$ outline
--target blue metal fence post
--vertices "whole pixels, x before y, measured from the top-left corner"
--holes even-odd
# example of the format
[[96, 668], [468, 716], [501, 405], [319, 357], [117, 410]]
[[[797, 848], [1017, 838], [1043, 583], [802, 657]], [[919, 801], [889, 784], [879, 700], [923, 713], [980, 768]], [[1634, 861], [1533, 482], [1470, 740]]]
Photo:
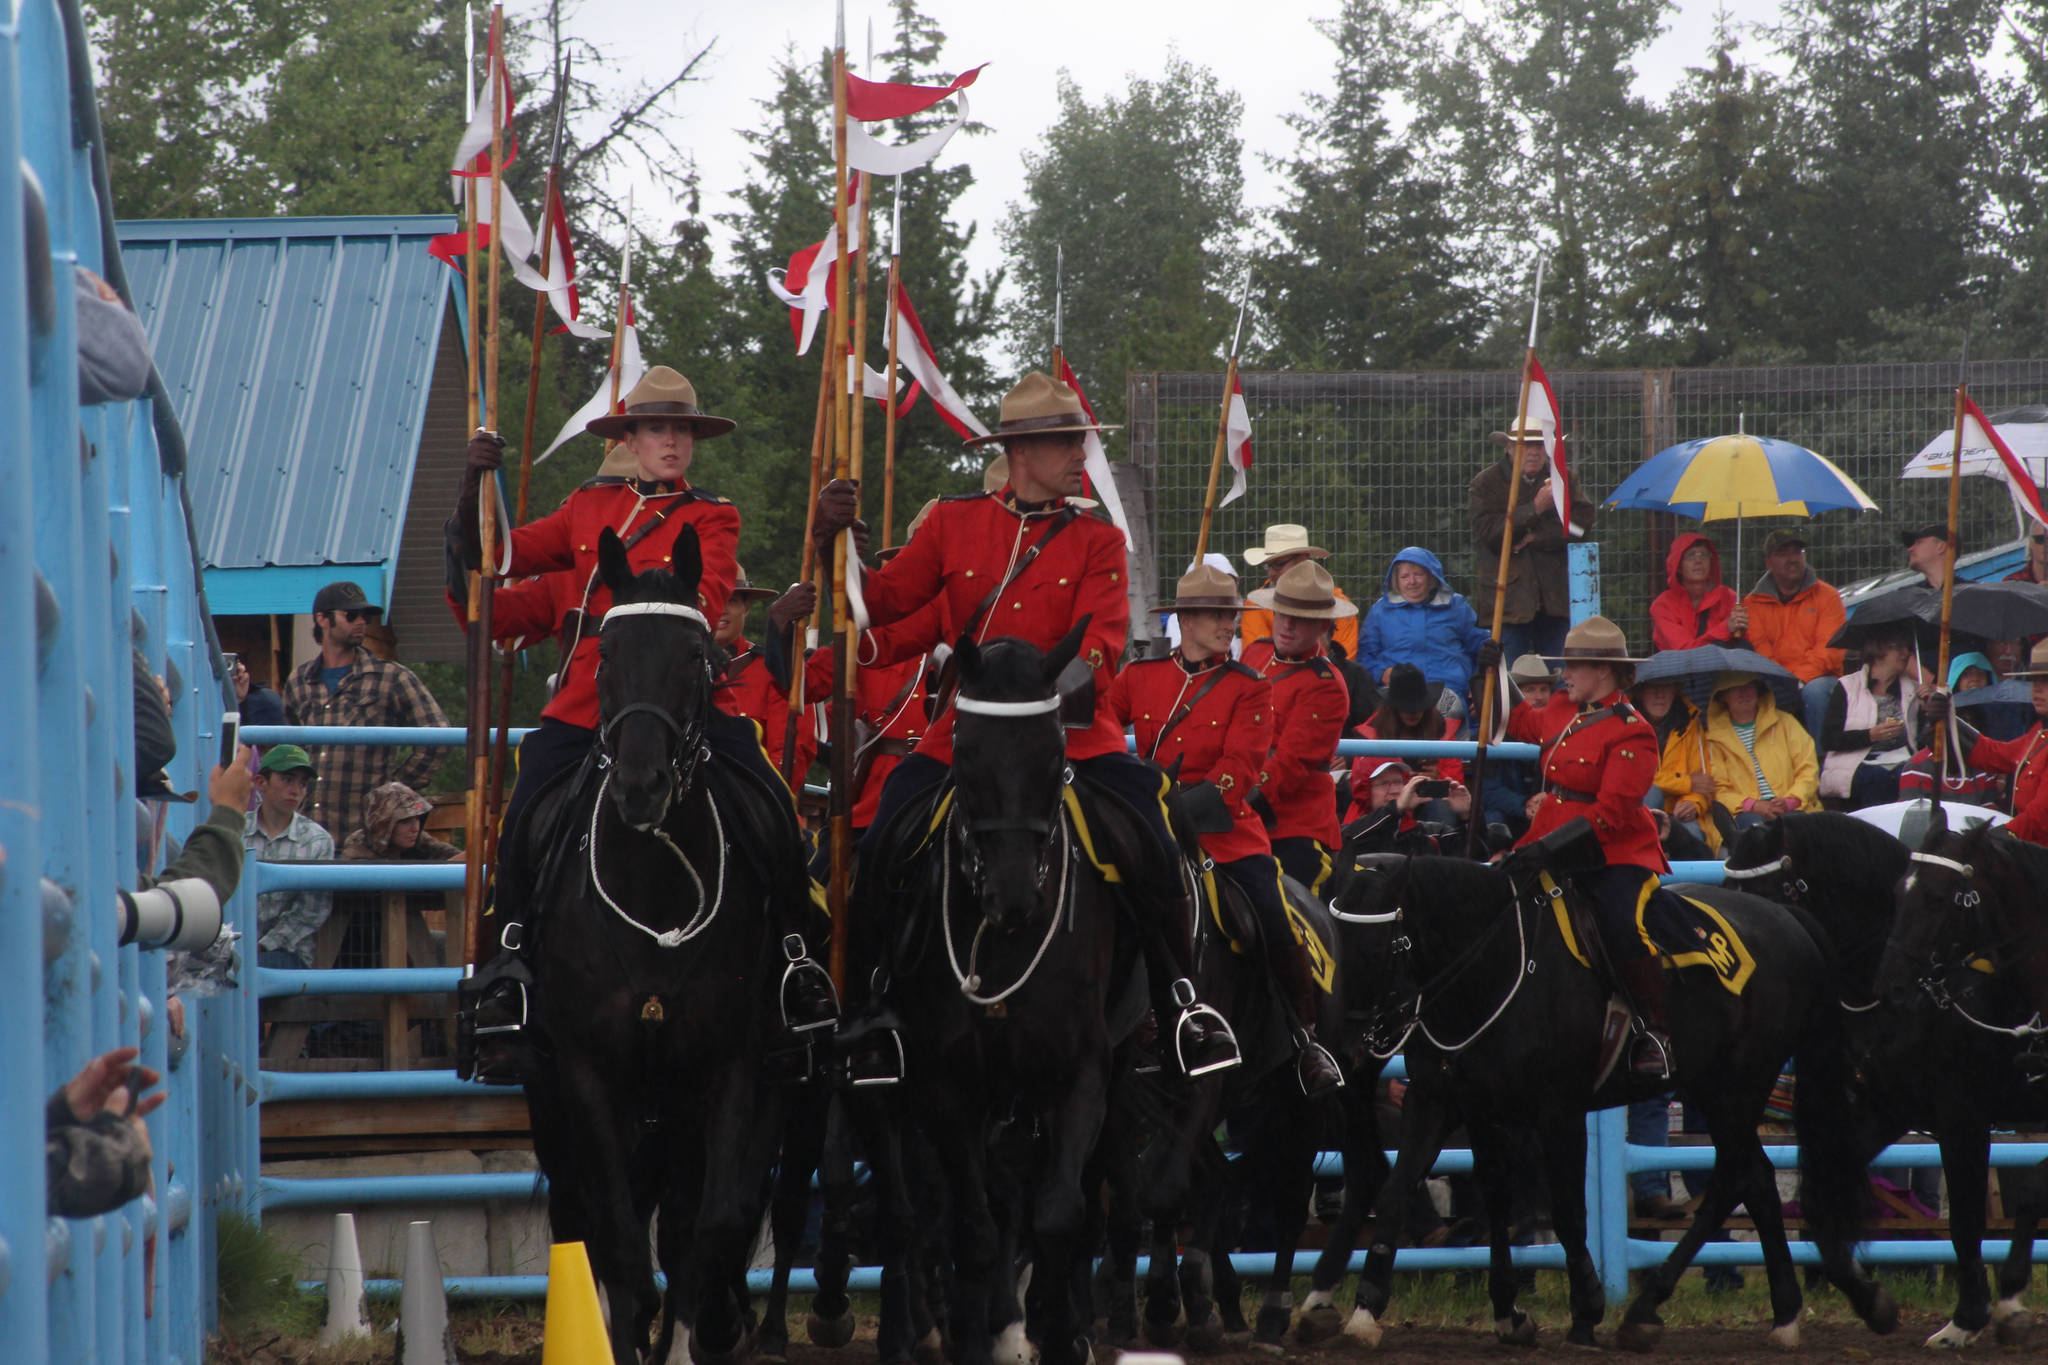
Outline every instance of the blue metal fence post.
[[[21, 721], [0, 751], [0, 789], [11, 797], [0, 804], [0, 1001], [0, 1091], [8, 1100], [0, 1109], [0, 1221], [0, 1338], [25, 1361], [49, 1358], [46, 1292], [46, 1201], [41, 1110], [23, 1098], [45, 1095], [43, 1059], [43, 937], [39, 747], [34, 723], [38, 668], [35, 650], [19, 647], [26, 633], [16, 630], [16, 648], [0, 651], [0, 711]], [[29, 330], [20, 178], [11, 171], [20, 164], [22, 113], [18, 31], [11, 14], [0, 14], [0, 165], [11, 173], [0, 176], [0, 338], [26, 338]], [[33, 513], [34, 460], [15, 458], [0, 485], [0, 619], [20, 623], [33, 621], [36, 529]], [[29, 358], [23, 345], [0, 345], [0, 450], [30, 451]]]
[[1600, 1271], [1603, 1287], [1610, 1307], [1625, 1303], [1629, 1292], [1629, 1256], [1628, 1233], [1629, 1195], [1625, 1169], [1626, 1147], [1626, 1108], [1612, 1107], [1588, 1115], [1587, 1197], [1589, 1221], [1589, 1248]]
[[1570, 620], [1575, 625], [1591, 616], [1602, 614], [1599, 543], [1587, 541], [1570, 543], [1567, 547], [1569, 579], [1571, 597]]

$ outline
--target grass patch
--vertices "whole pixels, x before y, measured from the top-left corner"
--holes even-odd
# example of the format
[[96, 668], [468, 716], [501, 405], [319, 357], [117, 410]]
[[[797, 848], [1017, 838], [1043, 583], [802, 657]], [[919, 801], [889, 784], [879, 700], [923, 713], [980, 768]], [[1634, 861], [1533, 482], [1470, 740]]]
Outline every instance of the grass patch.
[[238, 1211], [222, 1211], [217, 1224], [218, 1308], [222, 1335], [248, 1340], [297, 1337], [315, 1334], [321, 1325], [324, 1304], [297, 1289], [298, 1258], [273, 1233]]

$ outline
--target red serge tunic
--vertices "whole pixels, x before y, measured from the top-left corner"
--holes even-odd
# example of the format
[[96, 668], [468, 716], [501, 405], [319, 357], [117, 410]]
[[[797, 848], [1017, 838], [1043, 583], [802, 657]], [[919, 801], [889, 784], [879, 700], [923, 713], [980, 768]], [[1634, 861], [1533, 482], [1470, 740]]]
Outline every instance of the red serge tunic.
[[[545, 574], [552, 618], [545, 628], [551, 634], [571, 609], [597, 617], [610, 605], [609, 592], [596, 571], [599, 533], [608, 526], [626, 540], [659, 516], [663, 522], [627, 549], [628, 561], [636, 571], [668, 567], [675, 538], [685, 526], [695, 527], [704, 563], [698, 604], [708, 621], [716, 622], [737, 578], [736, 547], [741, 517], [728, 501], [692, 488], [643, 494], [637, 481], [600, 477], [579, 487], [555, 513], [510, 532], [511, 576]], [[595, 730], [600, 716], [594, 681], [598, 631], [593, 623], [583, 625], [563, 662], [556, 694], [543, 711], [543, 717]], [[493, 636], [501, 639], [517, 633], [500, 620], [502, 593], [493, 602]]]
[[1273, 698], [1273, 743], [1262, 791], [1276, 819], [1271, 838], [1309, 837], [1327, 848], [1335, 848], [1341, 840], [1334, 782], [1329, 773], [1350, 707], [1349, 691], [1333, 662], [1322, 651], [1302, 661], [1278, 657], [1269, 638], [1245, 647], [1243, 663], [1271, 683]]
[[[755, 722], [760, 727], [762, 744], [772, 766], [780, 773], [787, 733], [792, 720], [787, 687], [777, 683], [761, 650], [743, 639], [736, 642], [722, 682], [714, 694], [714, 703], [724, 712]], [[801, 784], [816, 757], [818, 741], [809, 706], [830, 696], [830, 673], [813, 669], [807, 662], [804, 679], [806, 709], [795, 717], [797, 728], [793, 773], [784, 775], [793, 787]]]
[[[1097, 697], [1107, 696], [1114, 682], [1113, 669], [1126, 644], [1129, 614], [1123, 534], [1099, 514], [1075, 508], [1075, 518], [1048, 543], [1046, 539], [1068, 509], [1062, 506], [1030, 507], [1018, 503], [1007, 486], [1000, 494], [981, 493], [942, 498], [904, 548], [885, 565], [866, 574], [862, 591], [874, 626], [887, 626], [911, 616], [937, 598], [943, 598], [948, 622], [963, 629], [1015, 564], [1037, 544], [1047, 547], [991, 603], [975, 631], [977, 642], [1015, 636], [1044, 651], [1055, 645], [1086, 615], [1091, 617], [1078, 654], [1096, 670]], [[1098, 706], [1091, 728], [1066, 732], [1067, 755], [1081, 761], [1124, 749], [1123, 731], [1107, 707]], [[934, 719], [916, 751], [948, 765], [952, 759], [951, 709]], [[902, 647], [928, 649], [942, 640], [941, 622], [930, 618]]]
[[1629, 706], [1623, 693], [1615, 691], [1583, 711], [1561, 687], [1542, 710], [1518, 704], [1509, 716], [1508, 738], [1544, 745], [1541, 767], [1547, 794], [1517, 847], [1527, 845], [1581, 815], [1590, 821], [1609, 865], [1633, 865], [1659, 872], [1669, 871], [1653, 818], [1644, 803], [1659, 764], [1659, 748], [1654, 729]]
[[[876, 746], [864, 765], [850, 818], [854, 830], [872, 825], [885, 779], [901, 761], [903, 754], [882, 751], [881, 741], [916, 744], [930, 727], [926, 698], [938, 672], [930, 665], [928, 639], [947, 637], [945, 599], [937, 597], [915, 613], [888, 626], [873, 628], [862, 634], [855, 686], [855, 706], [859, 719], [874, 730], [865, 737]], [[820, 677], [829, 696], [836, 654], [832, 645], [815, 650], [806, 661], [806, 678]]]
[[1171, 771], [1178, 760], [1177, 778], [1182, 784], [1210, 781], [1222, 795], [1234, 821], [1228, 833], [1200, 835], [1202, 850], [1219, 863], [1272, 854], [1269, 835], [1247, 799], [1267, 778], [1265, 766], [1272, 739], [1273, 694], [1269, 685], [1247, 666], [1222, 658], [1205, 666], [1188, 666], [1177, 654], [1169, 658], [1134, 661], [1117, 676], [1110, 692], [1108, 708], [1119, 726], [1133, 726], [1139, 755]]
[[1991, 771], [2013, 773], [2012, 821], [2006, 828], [2016, 837], [2040, 844], [2048, 844], [2048, 740], [2044, 740], [2044, 724], [2038, 723], [2024, 735], [2004, 742], [1980, 736], [1968, 752], [1970, 765]]

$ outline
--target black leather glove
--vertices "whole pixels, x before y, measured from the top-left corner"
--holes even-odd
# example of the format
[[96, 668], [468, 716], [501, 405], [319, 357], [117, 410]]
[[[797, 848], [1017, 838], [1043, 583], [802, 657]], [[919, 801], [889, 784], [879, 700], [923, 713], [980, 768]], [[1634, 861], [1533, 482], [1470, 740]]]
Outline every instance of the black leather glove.
[[834, 479], [822, 486], [818, 495], [812, 529], [813, 540], [822, 558], [839, 531], [856, 522], [858, 515], [858, 486], [850, 480]]
[[1491, 674], [1497, 669], [1502, 657], [1501, 644], [1496, 640], [1489, 638], [1478, 646], [1475, 652], [1474, 672], [1478, 674]]
[[1928, 722], [1939, 724], [1945, 722], [1951, 713], [1951, 695], [1944, 689], [1930, 689], [1919, 696], [1918, 705], [1920, 716]]
[[503, 460], [504, 440], [498, 433], [478, 428], [468, 444], [461, 489], [452, 523], [454, 535], [453, 548], [463, 568], [472, 570], [481, 568], [483, 559], [479, 519], [480, 489], [485, 476], [501, 467]]
[[769, 605], [768, 616], [772, 633], [779, 634], [786, 631], [791, 623], [809, 616], [816, 607], [818, 596], [815, 586], [805, 581], [793, 585]]

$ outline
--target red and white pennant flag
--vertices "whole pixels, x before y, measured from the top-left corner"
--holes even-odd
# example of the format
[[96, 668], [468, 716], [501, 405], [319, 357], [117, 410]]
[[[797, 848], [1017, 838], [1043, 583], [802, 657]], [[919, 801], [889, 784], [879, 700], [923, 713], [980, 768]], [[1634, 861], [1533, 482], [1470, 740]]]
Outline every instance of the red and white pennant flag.
[[[769, 270], [768, 283], [772, 292], [792, 309], [792, 327], [798, 354], [806, 354], [815, 335], [818, 323], [834, 301], [836, 290], [837, 223], [835, 217], [822, 240], [793, 254], [784, 271]], [[862, 248], [860, 233], [866, 177], [856, 171], [850, 176], [848, 190], [849, 256]]]
[[[1090, 485], [1092, 496], [1101, 503], [1115, 525], [1123, 532], [1127, 550], [1134, 547], [1134, 542], [1099, 432], [1091, 431], [1084, 435], [1085, 472]], [[1059, 380], [1073, 390], [1091, 424], [1098, 420], [1087, 397], [1063, 352], [1059, 357]]]
[[[933, 86], [869, 81], [849, 73], [847, 80], [847, 156], [849, 165], [871, 174], [897, 176], [931, 162], [969, 117], [965, 88], [973, 83], [983, 67], [976, 67], [944, 85]], [[879, 142], [859, 125], [863, 123], [883, 122], [921, 112], [950, 97], [957, 99], [957, 115], [942, 127], [905, 145], [893, 146]]]
[[2000, 466], [1988, 472], [2005, 482], [2017, 510], [2040, 526], [2048, 527], [2048, 508], [2044, 508], [2040, 490], [2021, 460], [2015, 455], [1992, 423], [1965, 392], [1961, 397], [1963, 412], [1961, 444], [1966, 452], [1975, 449], [1988, 449], [1996, 454]]
[[1219, 501], [1218, 506], [1226, 505], [1244, 494], [1247, 484], [1246, 475], [1253, 462], [1254, 455], [1251, 440], [1252, 430], [1244, 398], [1241, 375], [1234, 376], [1226, 427], [1226, 458], [1233, 472], [1231, 488]]
[[1526, 418], [1539, 429], [1545, 449], [1548, 468], [1548, 479], [1555, 511], [1569, 536], [1582, 536], [1585, 529], [1570, 521], [1571, 491], [1566, 444], [1561, 434], [1561, 423], [1556, 397], [1544, 369], [1532, 354], [1529, 359], [1530, 375]]

